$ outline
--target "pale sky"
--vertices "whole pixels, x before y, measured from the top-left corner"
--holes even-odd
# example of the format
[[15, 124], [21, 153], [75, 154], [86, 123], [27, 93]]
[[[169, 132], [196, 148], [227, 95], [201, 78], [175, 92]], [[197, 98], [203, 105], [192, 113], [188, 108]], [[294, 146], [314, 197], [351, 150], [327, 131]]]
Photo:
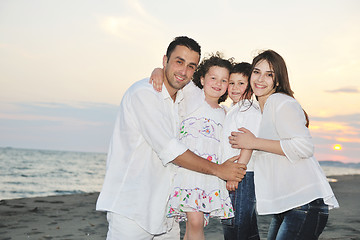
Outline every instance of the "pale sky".
[[[203, 56], [210, 52], [221, 51], [227, 57], [234, 57], [236, 61], [250, 61], [262, 49], [272, 49], [279, 53], [286, 61], [295, 96], [310, 116], [311, 133], [314, 140], [317, 160], [337, 160], [345, 162], [360, 162], [360, 86], [358, 76], [360, 65], [360, 0], [270, 1], [207, 0], [201, 1], [185, 0], [181, 1], [161, 0], [148, 1], [142, 0], [97, 1], [93, 0], [0, 0], [0, 147], [14, 147], [44, 149], [107, 152], [117, 109], [123, 94], [131, 84], [149, 75], [154, 67], [160, 67], [167, 47], [174, 37], [184, 35], [194, 38], [202, 47]], [[332, 148], [336, 144], [342, 144], [342, 149], [337, 151]]]

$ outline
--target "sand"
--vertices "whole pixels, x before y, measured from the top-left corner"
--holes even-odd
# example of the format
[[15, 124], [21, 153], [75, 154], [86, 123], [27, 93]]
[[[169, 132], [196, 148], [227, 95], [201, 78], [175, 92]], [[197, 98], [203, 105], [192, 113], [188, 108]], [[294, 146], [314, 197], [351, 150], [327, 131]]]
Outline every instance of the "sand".
[[[107, 230], [106, 213], [95, 211], [95, 202], [99, 193], [67, 195], [5, 200], [0, 201], [0, 240], [10, 239], [14, 240], [31, 239], [70, 239], [74, 240], [79, 239], [105, 239]], [[360, 175], [352, 176], [337, 176], [338, 182], [331, 183], [333, 189], [341, 207], [330, 211], [330, 217], [327, 226], [319, 239], [360, 239]], [[207, 239], [223, 239], [221, 225], [218, 221], [214, 220], [205, 229]], [[270, 217], [268, 216], [259, 216], [259, 227], [262, 239], [266, 239], [266, 233]]]
[[11, 200], [2, 200], [0, 203], [0, 240], [10, 239], [14, 240], [27, 239], [72, 239], [76, 240], [93, 239], [106, 239], [107, 225], [105, 213], [95, 211], [95, 202], [99, 193], [92, 193], [88, 194], [81, 194], [43, 197], [15, 199]]

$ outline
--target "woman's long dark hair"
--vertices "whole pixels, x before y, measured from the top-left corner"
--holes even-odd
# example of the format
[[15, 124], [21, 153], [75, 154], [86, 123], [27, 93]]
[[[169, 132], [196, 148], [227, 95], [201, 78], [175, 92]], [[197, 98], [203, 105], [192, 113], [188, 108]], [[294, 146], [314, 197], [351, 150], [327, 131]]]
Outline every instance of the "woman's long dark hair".
[[[251, 71], [249, 79], [249, 83], [245, 93], [252, 93], [250, 82], [251, 75], [257, 63], [263, 60], [265, 60], [269, 63], [270, 67], [274, 72], [274, 79], [273, 77], [275, 93], [283, 93], [293, 98], [294, 98], [294, 93], [291, 88], [290, 85], [286, 64], [283, 58], [279, 54], [272, 50], [267, 50], [262, 52], [254, 58], [251, 67]], [[305, 115], [306, 121], [306, 127], [310, 126], [309, 125], [309, 119], [307, 113], [303, 110]]]

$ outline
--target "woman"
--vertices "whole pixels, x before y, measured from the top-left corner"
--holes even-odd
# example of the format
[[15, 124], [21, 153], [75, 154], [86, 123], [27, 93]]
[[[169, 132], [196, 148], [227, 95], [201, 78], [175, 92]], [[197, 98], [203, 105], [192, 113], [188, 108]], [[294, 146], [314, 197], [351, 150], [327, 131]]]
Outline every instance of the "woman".
[[259, 103], [262, 114], [258, 138], [245, 128], [239, 128], [240, 132], [232, 132], [229, 141], [233, 148], [258, 150], [253, 153], [254, 159], [254, 172], [255, 190], [257, 202], [257, 210], [260, 215], [273, 214], [268, 234], [268, 239], [317, 239], [325, 227], [328, 217], [328, 210], [339, 206], [330, 186], [318, 162], [313, 156], [314, 148], [308, 128], [308, 118], [299, 103], [295, 100], [290, 85], [286, 65], [282, 57], [272, 50], [267, 50], [255, 57], [253, 61], [248, 92], [253, 91]]

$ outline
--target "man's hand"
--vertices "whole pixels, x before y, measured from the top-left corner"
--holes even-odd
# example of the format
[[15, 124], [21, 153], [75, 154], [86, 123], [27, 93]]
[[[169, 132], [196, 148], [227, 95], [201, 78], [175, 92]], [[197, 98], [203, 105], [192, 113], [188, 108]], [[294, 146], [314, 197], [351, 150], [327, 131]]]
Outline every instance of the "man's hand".
[[240, 182], [243, 178], [246, 173], [246, 165], [244, 164], [234, 162], [239, 159], [239, 156], [234, 156], [225, 162], [218, 166], [216, 173], [216, 176], [224, 180]]

